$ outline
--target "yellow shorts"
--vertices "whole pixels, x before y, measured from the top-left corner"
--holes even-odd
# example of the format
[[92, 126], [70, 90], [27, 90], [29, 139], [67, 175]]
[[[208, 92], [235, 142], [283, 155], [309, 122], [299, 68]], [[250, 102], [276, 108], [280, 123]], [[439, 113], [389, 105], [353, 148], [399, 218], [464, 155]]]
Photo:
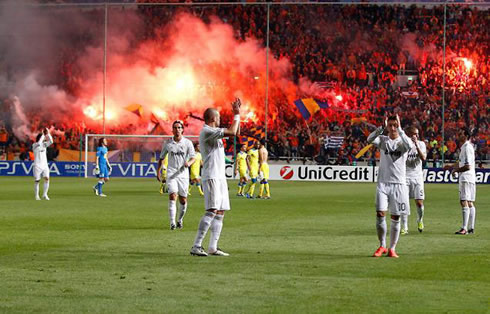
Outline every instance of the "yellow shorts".
[[239, 172], [240, 179], [241, 178], [246, 177], [247, 172], [246, 168], [244, 169], [240, 168], [238, 172]]
[[260, 168], [260, 172], [262, 172], [262, 179], [264, 180], [268, 180], [269, 178], [269, 167], [267, 163], [263, 163]]
[[191, 180], [200, 179], [200, 175], [199, 173], [195, 173], [191, 171], [190, 176], [190, 178]]
[[250, 179], [251, 178], [257, 178], [258, 174], [258, 167], [252, 167], [249, 172]]

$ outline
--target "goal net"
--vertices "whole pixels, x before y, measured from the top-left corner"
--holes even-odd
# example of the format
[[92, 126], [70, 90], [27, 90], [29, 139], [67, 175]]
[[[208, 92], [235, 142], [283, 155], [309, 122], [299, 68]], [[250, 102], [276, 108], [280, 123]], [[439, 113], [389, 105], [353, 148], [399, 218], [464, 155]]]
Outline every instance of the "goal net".
[[[102, 137], [107, 140], [108, 154], [109, 161], [112, 166], [111, 176], [130, 177], [152, 177], [156, 176], [157, 164], [163, 143], [172, 137], [172, 135], [126, 135], [104, 134], [86, 134], [84, 146], [84, 177], [95, 177], [96, 154], [99, 141]], [[193, 142], [198, 142], [198, 135], [184, 136]]]

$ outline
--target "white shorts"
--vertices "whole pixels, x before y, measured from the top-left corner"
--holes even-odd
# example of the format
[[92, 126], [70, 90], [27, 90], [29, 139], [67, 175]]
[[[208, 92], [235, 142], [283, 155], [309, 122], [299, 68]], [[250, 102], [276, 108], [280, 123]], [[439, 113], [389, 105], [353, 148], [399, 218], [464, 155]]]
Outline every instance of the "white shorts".
[[205, 209], [207, 210], [211, 209], [222, 210], [231, 210], [230, 206], [229, 195], [228, 187], [226, 179], [210, 179], [203, 181], [202, 186], [204, 194], [205, 204]]
[[406, 184], [378, 183], [376, 191], [376, 211], [385, 211], [390, 210], [390, 214], [398, 216], [402, 214], [406, 215], [410, 215], [410, 208], [408, 188]]
[[475, 183], [465, 182], [459, 182], [459, 190], [460, 200], [469, 201], [474, 202], [476, 198], [476, 185]]
[[179, 177], [170, 179], [166, 182], [168, 189], [168, 193], [171, 194], [175, 193], [179, 195], [179, 196], [186, 197], [188, 196], [189, 182], [189, 178], [182, 178]]
[[407, 184], [409, 192], [409, 197], [410, 199], [423, 200], [425, 199], [424, 186], [424, 182], [422, 178], [407, 178]]
[[49, 172], [50, 174], [49, 168], [41, 168], [34, 166], [33, 167], [33, 175], [35, 179], [35, 181], [38, 181], [42, 179], [40, 178], [49, 178]]

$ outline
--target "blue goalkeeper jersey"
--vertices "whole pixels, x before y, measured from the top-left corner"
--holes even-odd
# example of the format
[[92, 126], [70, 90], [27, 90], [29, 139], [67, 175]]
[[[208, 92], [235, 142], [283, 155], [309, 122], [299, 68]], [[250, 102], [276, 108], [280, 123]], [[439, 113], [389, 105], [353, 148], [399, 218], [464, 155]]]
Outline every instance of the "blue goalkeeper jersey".
[[107, 165], [106, 155], [108, 152], [108, 151], [107, 147], [103, 146], [99, 146], [97, 149], [97, 153], [98, 163], [100, 168], [104, 168], [108, 166]]

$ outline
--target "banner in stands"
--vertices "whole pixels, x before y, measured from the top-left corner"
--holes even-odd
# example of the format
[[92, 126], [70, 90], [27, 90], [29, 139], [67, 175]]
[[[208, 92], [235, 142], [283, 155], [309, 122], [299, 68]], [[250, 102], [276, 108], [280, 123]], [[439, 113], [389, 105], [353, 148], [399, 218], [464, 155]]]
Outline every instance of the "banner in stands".
[[[277, 165], [273, 164], [269, 166], [270, 168], [270, 176], [269, 180], [292, 181], [326, 181], [349, 182], [375, 182], [377, 176], [378, 168], [369, 166], [337, 166], [303, 165]], [[125, 162], [117, 163], [113, 162], [110, 176], [115, 177], [156, 177], [157, 163], [141, 163]], [[74, 162], [49, 162], [51, 176], [68, 176], [75, 177], [80, 175], [84, 176], [84, 163]], [[32, 176], [32, 162], [12, 161], [0, 161], [0, 176]], [[451, 176], [450, 171], [439, 168], [429, 168], [424, 170], [424, 179], [426, 183], [458, 183], [457, 175]], [[476, 169], [476, 181], [480, 184], [490, 184], [490, 169]], [[225, 169], [227, 179], [234, 179], [233, 169], [233, 165], [227, 164]], [[93, 177], [94, 173], [88, 174]]]

